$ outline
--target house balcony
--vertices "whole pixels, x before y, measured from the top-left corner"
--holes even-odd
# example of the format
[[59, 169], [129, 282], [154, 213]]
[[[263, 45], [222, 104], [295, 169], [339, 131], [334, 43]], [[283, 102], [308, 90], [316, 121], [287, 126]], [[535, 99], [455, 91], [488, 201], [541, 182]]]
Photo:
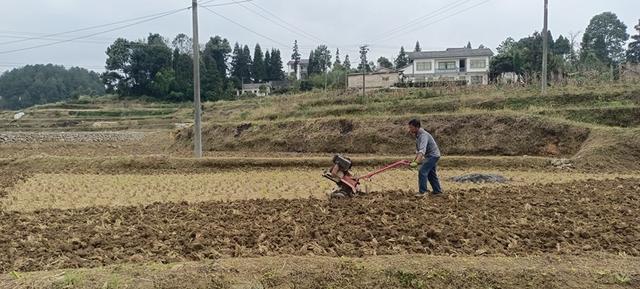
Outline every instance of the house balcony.
[[466, 72], [466, 68], [453, 68], [449, 69], [435, 69], [435, 72], [438, 73], [453, 73], [462, 72]]

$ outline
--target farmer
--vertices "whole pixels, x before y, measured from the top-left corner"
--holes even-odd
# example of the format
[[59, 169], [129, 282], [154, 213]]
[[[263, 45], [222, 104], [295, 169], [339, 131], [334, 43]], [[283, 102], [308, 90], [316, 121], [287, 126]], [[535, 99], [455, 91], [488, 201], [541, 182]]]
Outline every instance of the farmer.
[[431, 134], [430, 134], [422, 128], [420, 120], [416, 119], [412, 119], [408, 124], [408, 131], [416, 137], [416, 156], [411, 165], [411, 167], [416, 168], [420, 165], [418, 177], [419, 191], [416, 195], [418, 197], [426, 196], [428, 192], [427, 181], [428, 180], [433, 190], [432, 195], [435, 196], [439, 196], [443, 194], [437, 174], [437, 163], [441, 155], [437, 144]]

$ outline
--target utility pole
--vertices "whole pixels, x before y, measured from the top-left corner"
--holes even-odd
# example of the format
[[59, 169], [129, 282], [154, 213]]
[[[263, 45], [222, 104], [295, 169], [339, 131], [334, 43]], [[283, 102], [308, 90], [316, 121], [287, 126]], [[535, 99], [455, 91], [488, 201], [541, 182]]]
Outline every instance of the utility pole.
[[362, 96], [363, 102], [364, 102], [366, 98], [366, 94], [365, 90], [366, 88], [366, 65], [363, 65], [362, 84]]
[[546, 94], [547, 85], [548, 69], [548, 31], [548, 0], [544, 0], [544, 13], [543, 36], [543, 47], [542, 70], [542, 86], [541, 90], [543, 95]]
[[194, 155], [197, 159], [202, 157], [202, 147], [201, 124], [201, 110], [200, 87], [200, 70], [199, 61], [200, 57], [198, 31], [197, 0], [192, 0], [193, 47], [194, 58], [193, 61], [194, 95], [195, 124], [194, 125]]
[[324, 92], [328, 91], [327, 90], [327, 83], [328, 71], [325, 69], [324, 75], [325, 73], [324, 86]]

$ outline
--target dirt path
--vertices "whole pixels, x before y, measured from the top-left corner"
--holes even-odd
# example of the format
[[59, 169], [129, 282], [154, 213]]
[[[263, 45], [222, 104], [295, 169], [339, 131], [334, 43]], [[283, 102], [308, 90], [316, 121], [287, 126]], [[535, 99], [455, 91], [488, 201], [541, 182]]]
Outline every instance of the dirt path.
[[172, 203], [159, 203], [146, 206], [114, 208], [100, 207], [72, 210], [43, 210], [30, 213], [0, 212], [0, 251], [8, 253], [0, 255], [0, 271], [20, 270], [24, 271], [97, 266], [145, 261], [172, 262], [220, 258], [283, 255], [363, 256], [420, 253], [443, 256], [471, 256], [475, 255], [518, 256], [549, 254], [585, 256], [601, 252], [634, 256], [640, 256], [640, 210], [640, 179], [622, 179], [607, 182], [582, 182], [462, 191], [450, 191], [448, 197], [417, 200], [410, 194], [400, 192], [369, 195], [353, 199], [329, 201], [315, 199], [238, 201], [234, 202]]

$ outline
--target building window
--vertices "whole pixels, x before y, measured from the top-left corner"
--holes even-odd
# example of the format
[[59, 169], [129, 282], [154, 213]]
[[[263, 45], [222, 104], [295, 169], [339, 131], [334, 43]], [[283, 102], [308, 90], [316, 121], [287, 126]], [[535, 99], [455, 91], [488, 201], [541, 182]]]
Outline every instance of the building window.
[[419, 71], [430, 71], [432, 69], [431, 62], [417, 62], [416, 65], [416, 70]]
[[467, 80], [466, 76], [460, 76], [459, 79], [461, 81], [466, 81]]
[[445, 62], [438, 62], [438, 69], [441, 70], [456, 70], [456, 62], [454, 61], [447, 61]]
[[478, 85], [483, 84], [483, 76], [471, 76], [471, 84], [474, 85]]
[[484, 59], [477, 59], [475, 60], [471, 60], [471, 62], [470, 67], [473, 69], [482, 69], [486, 68], [486, 60]]

